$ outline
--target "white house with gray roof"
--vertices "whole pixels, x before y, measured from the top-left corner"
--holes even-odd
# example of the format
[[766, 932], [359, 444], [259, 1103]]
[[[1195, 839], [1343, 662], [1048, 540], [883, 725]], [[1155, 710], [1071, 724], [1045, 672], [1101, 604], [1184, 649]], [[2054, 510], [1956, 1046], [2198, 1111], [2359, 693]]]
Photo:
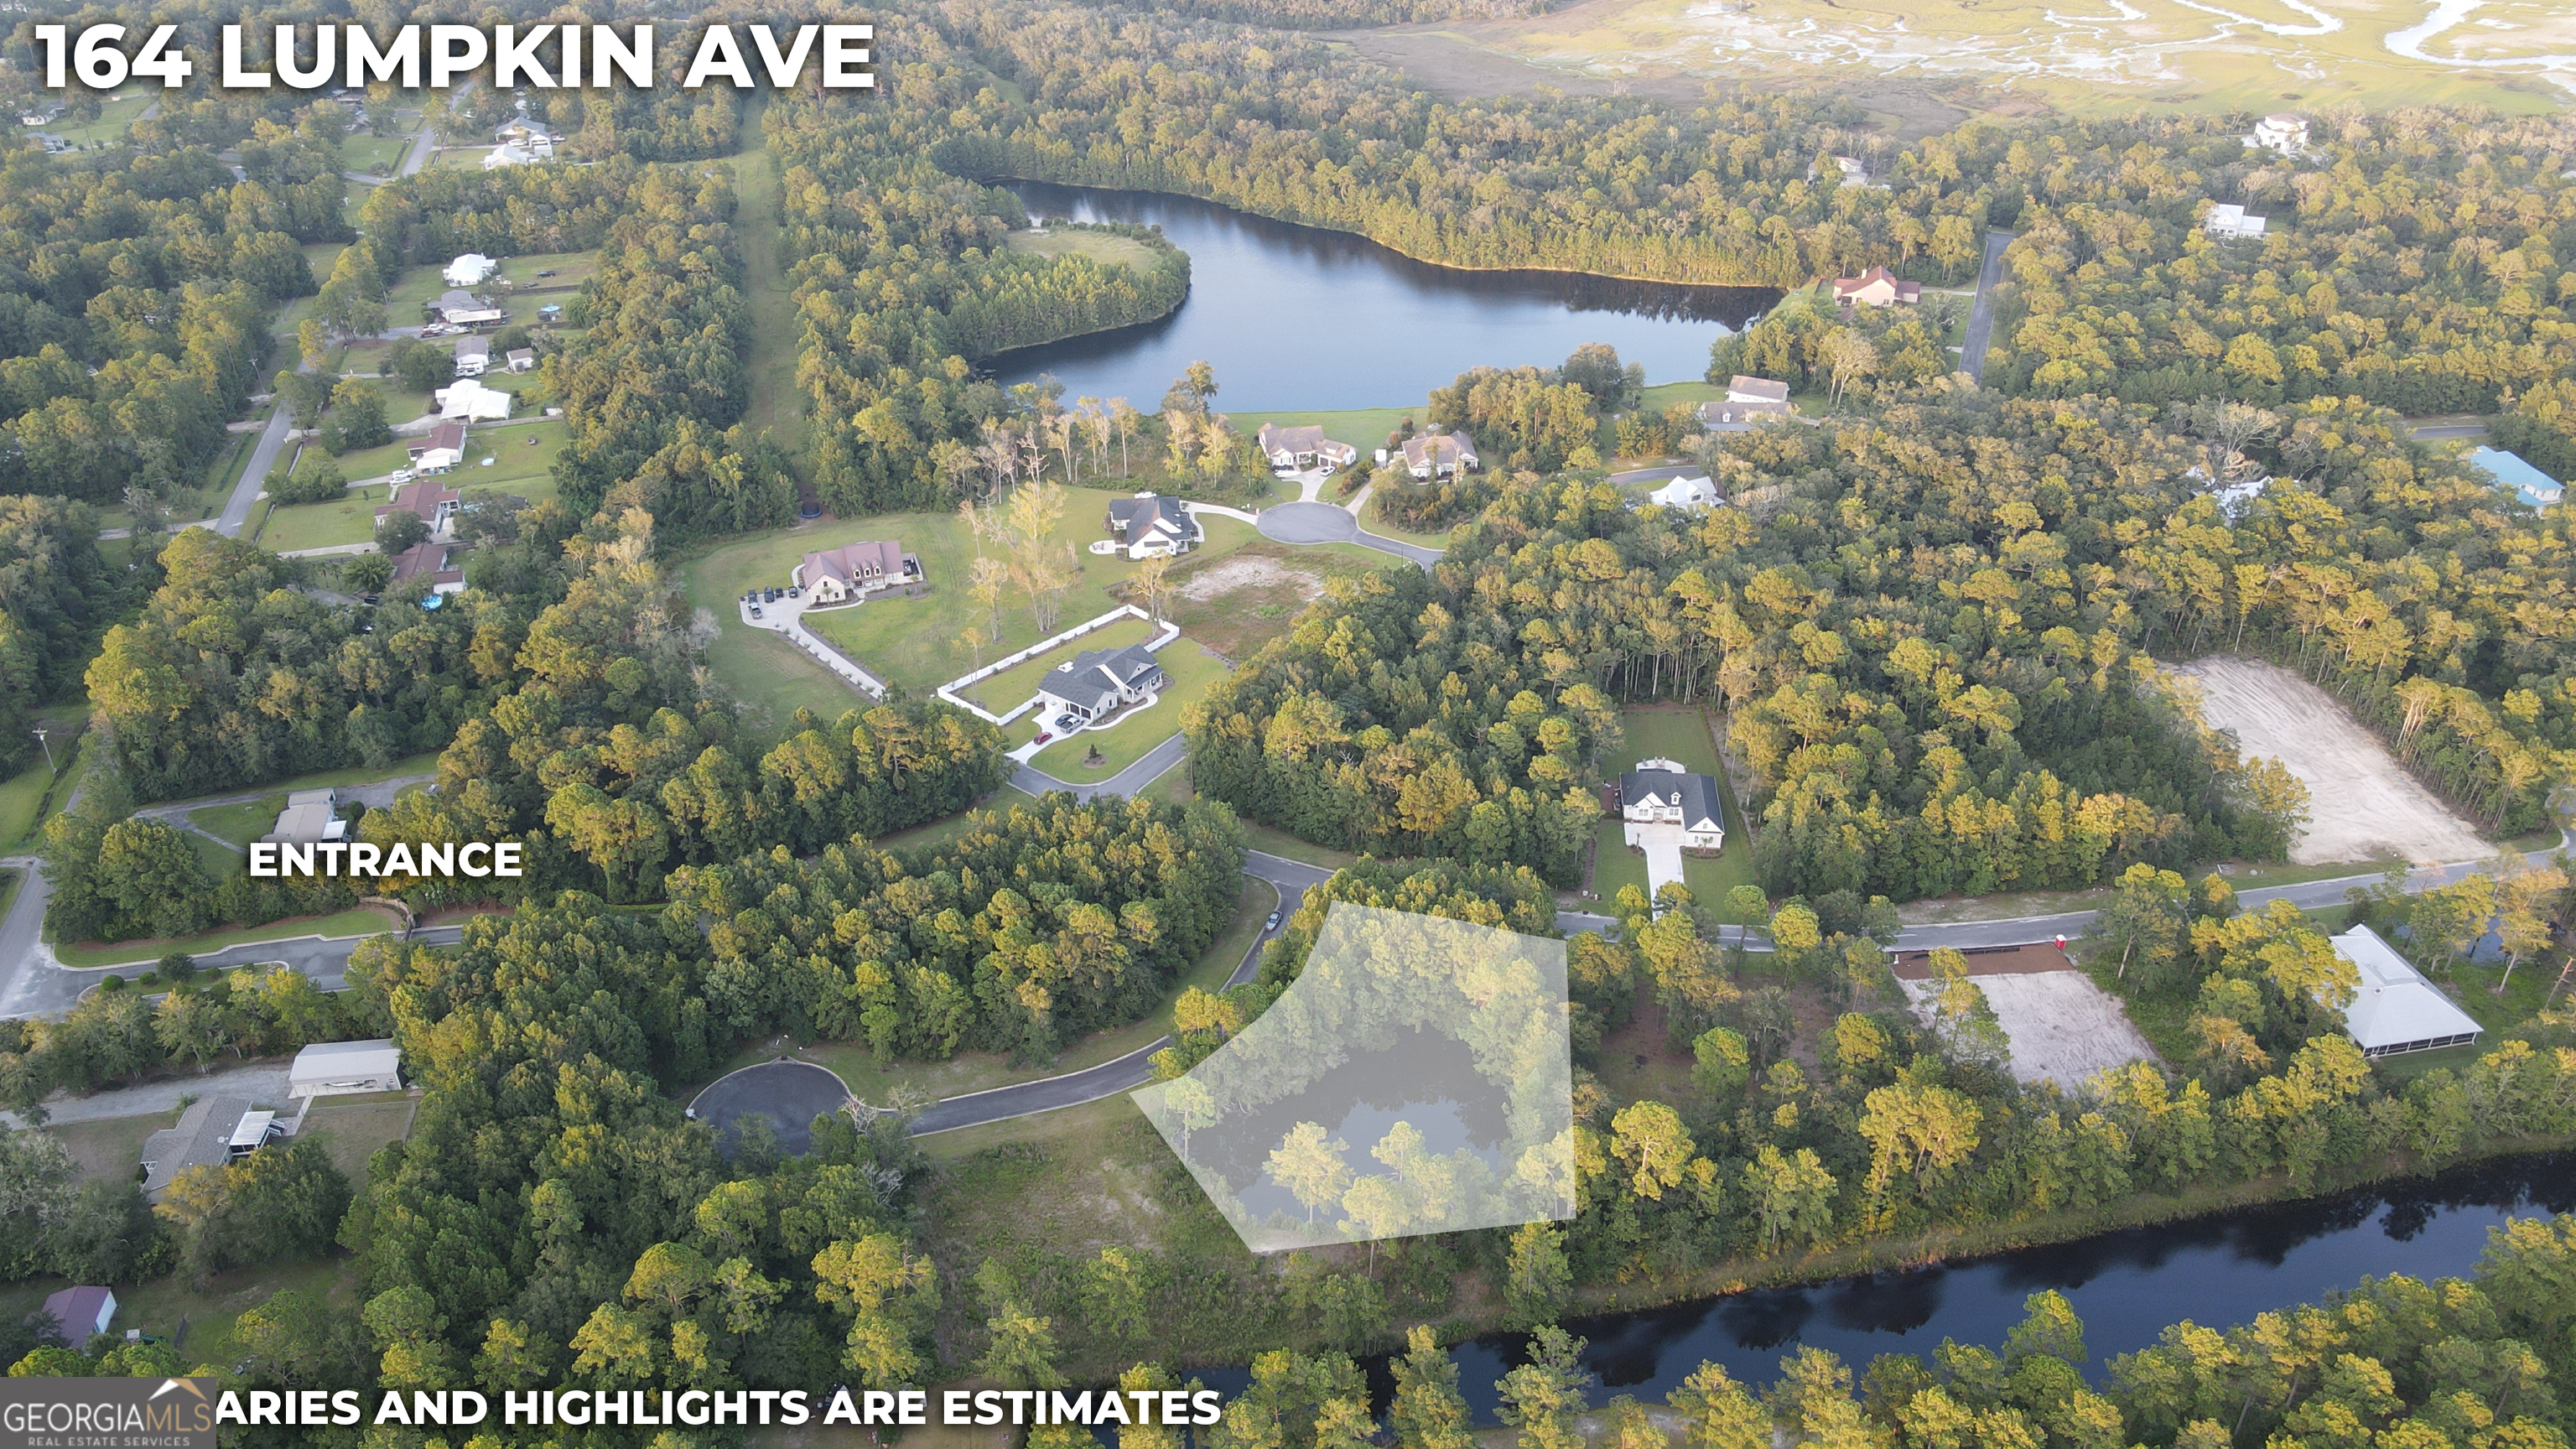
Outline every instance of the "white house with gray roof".
[[1637, 768], [1622, 775], [1620, 783], [1620, 806], [1623, 820], [1630, 823], [1676, 825], [1681, 828], [1684, 848], [1714, 850], [1723, 848], [1724, 831], [1722, 810], [1714, 776], [1689, 771], [1675, 760], [1655, 758], [1638, 761]]
[[1039, 688], [1043, 719], [1052, 720], [1068, 716], [1084, 724], [1092, 723], [1127, 705], [1138, 703], [1162, 689], [1169, 680], [1152, 653], [1140, 643], [1113, 650], [1085, 651], [1044, 675]]

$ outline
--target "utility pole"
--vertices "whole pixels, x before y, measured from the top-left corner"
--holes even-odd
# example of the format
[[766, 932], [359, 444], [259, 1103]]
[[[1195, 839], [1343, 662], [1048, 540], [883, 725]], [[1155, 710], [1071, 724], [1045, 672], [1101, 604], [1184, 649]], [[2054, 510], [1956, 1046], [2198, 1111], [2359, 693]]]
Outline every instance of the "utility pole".
[[55, 772], [54, 763], [50, 754], [50, 748], [47, 738], [49, 727], [40, 725], [32, 730], [38, 739], [47, 759], [49, 776]]

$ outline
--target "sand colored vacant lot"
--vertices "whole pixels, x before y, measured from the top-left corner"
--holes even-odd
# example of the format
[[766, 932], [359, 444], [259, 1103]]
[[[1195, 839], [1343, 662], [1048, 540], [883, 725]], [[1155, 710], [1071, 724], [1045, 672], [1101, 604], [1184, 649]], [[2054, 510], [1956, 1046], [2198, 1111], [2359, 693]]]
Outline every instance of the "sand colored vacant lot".
[[[2137, 1060], [2155, 1060], [2153, 1051], [2126, 1016], [2119, 1002], [2077, 970], [2063, 970], [1990, 975], [1971, 974], [1969, 978], [1984, 994], [2011, 1043], [2011, 1072], [2024, 1084], [2050, 1080], [2070, 1092], [2096, 1073]], [[1937, 981], [1903, 981], [1918, 1016], [1929, 1022]]]
[[2493, 853], [2470, 826], [2403, 769], [2374, 736], [2352, 719], [2331, 697], [2292, 672], [2262, 661], [2212, 656], [2180, 667], [2176, 672], [2199, 681], [2207, 723], [2235, 733], [2243, 758], [2276, 757], [2310, 791], [2310, 819], [2305, 833], [2291, 851], [2291, 862], [2302, 865], [2399, 858], [2418, 865], [2479, 860]]

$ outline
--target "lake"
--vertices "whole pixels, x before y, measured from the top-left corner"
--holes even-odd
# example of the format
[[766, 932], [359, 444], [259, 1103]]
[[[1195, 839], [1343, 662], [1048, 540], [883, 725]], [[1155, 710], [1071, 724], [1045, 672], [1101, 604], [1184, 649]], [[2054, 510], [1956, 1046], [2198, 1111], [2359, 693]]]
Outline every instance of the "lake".
[[[2083, 1321], [2097, 1381], [2101, 1361], [2153, 1344], [2167, 1325], [2186, 1319], [2222, 1329], [2356, 1285], [2364, 1276], [2465, 1277], [2474, 1269], [2490, 1229], [2509, 1218], [2576, 1212], [2576, 1153], [2557, 1153], [2495, 1162], [2313, 1200], [2244, 1210], [1923, 1269], [1881, 1273], [1565, 1322], [1566, 1330], [1588, 1340], [1582, 1362], [1595, 1376], [1594, 1403], [1619, 1392], [1658, 1402], [1703, 1361], [1719, 1362], [1737, 1380], [1767, 1387], [1801, 1344], [1830, 1349], [1857, 1373], [1881, 1352], [1927, 1355], [1945, 1338], [1999, 1348], [2031, 1293], [2053, 1288], [2065, 1294]], [[1496, 1380], [1526, 1357], [1523, 1335], [1495, 1333], [1455, 1347], [1463, 1391], [1483, 1422], [1493, 1422]], [[1199, 1375], [1230, 1395], [1249, 1381], [1242, 1369], [1217, 1369]], [[1382, 1359], [1367, 1365], [1381, 1411], [1393, 1389]]]
[[1176, 311], [1158, 321], [1004, 353], [989, 363], [1000, 380], [1017, 383], [1050, 373], [1065, 385], [1067, 398], [1121, 396], [1150, 413], [1191, 360], [1211, 361], [1221, 389], [1218, 406], [1225, 411], [1331, 410], [1415, 404], [1471, 366], [1554, 366], [1584, 342], [1609, 342], [1625, 361], [1643, 362], [1649, 383], [1696, 380], [1705, 375], [1712, 343], [1768, 308], [1781, 295], [1774, 289], [1665, 285], [1544, 271], [1470, 272], [1418, 262], [1354, 235], [1254, 217], [1200, 199], [1009, 181], [1032, 218], [1155, 224], [1192, 258], [1192, 293]]

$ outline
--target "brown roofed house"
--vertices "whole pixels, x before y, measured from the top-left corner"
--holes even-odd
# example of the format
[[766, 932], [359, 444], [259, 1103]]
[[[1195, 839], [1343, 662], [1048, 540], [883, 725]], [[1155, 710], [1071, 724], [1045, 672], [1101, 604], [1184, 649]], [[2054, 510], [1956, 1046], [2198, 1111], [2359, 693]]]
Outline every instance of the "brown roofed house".
[[1471, 438], [1462, 431], [1443, 435], [1424, 435], [1405, 441], [1401, 449], [1407, 470], [1415, 479], [1424, 480], [1475, 471], [1480, 467], [1480, 461]]
[[1357, 448], [1327, 438], [1321, 425], [1284, 426], [1265, 422], [1257, 434], [1257, 444], [1275, 469], [1304, 469], [1318, 467], [1345, 467], [1357, 460]]
[[[374, 518], [377, 523], [396, 512], [412, 512], [429, 526], [432, 538], [445, 536], [461, 503], [461, 494], [432, 478], [417, 478], [395, 490], [389, 504], [375, 507]], [[421, 456], [425, 458], [438, 449], [424, 451]]]
[[918, 580], [922, 572], [919, 558], [905, 553], [897, 541], [858, 541], [835, 549], [807, 552], [794, 577], [802, 585], [810, 602], [825, 604], [843, 602], [874, 591]]

